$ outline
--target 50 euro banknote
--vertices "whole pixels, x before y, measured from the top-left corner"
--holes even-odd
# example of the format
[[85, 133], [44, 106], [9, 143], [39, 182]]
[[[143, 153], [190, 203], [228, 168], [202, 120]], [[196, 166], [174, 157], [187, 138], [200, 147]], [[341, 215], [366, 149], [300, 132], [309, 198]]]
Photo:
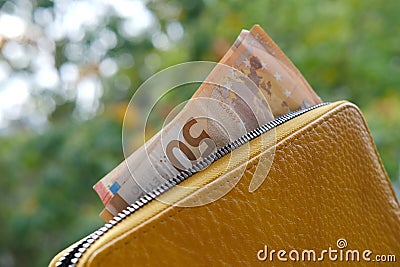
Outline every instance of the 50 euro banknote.
[[107, 209], [101, 214], [104, 219], [116, 214], [148, 192], [160, 185], [166, 179], [173, 177], [183, 170], [188, 168], [217, 149], [238, 138], [248, 132], [286, 113], [320, 103], [321, 99], [316, 94], [298, 70], [266, 33], [256, 24], [250, 31], [243, 30], [237, 39], [221, 60], [214, 68], [179, 114], [160, 131], [142, 146], [131, 154], [117, 167], [93, 186]]

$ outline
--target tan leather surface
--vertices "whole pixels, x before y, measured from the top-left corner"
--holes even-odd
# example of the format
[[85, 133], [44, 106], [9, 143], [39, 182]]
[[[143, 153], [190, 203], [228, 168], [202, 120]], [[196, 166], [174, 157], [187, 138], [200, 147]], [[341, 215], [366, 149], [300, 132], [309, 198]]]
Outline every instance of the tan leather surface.
[[[77, 266], [249, 266], [261, 264], [277, 266], [292, 266], [294, 262], [279, 262], [275, 257], [273, 261], [259, 262], [256, 253], [266, 245], [271, 249], [299, 250], [312, 249], [319, 251], [330, 248], [337, 249], [336, 241], [343, 237], [348, 243], [346, 249], [373, 250], [372, 259], [375, 254], [394, 254], [400, 262], [400, 208], [378, 156], [364, 120], [358, 109], [353, 104], [342, 104], [284, 139], [276, 147], [274, 162], [266, 180], [255, 193], [248, 193], [248, 187], [259, 157], [255, 157], [246, 165], [246, 172], [235, 187], [221, 199], [205, 206], [193, 208], [168, 207], [157, 215], [145, 220], [123, 235], [119, 229], [113, 231], [120, 232], [118, 237], [94, 247], [85, 254]], [[227, 175], [222, 175], [213, 185], [199, 191], [195, 194], [205, 198], [210, 191], [222, 190], [238, 173], [234, 170]], [[325, 255], [325, 261], [314, 263], [315, 266], [342, 265], [346, 262], [332, 262]], [[212, 175], [213, 167], [204, 171], [203, 176]], [[295, 265], [306, 266], [313, 264], [309, 262], [300, 262]], [[358, 265], [374, 266], [374, 264], [361, 261]], [[388, 266], [396, 266], [395, 263], [379, 263]]]

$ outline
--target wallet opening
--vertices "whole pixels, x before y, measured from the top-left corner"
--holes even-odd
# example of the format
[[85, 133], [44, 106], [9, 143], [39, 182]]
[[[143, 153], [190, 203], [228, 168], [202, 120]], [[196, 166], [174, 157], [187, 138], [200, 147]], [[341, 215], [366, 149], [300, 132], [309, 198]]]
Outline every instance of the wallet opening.
[[[193, 165], [190, 169], [183, 171], [176, 176], [168, 180], [163, 184], [145, 195], [137, 201], [125, 209], [103, 226], [78, 242], [73, 245], [53, 260], [55, 266], [69, 266], [72, 264], [77, 264], [93, 244], [97, 243], [105, 237], [110, 231], [114, 232], [117, 226], [121, 226], [121, 223], [126, 221], [127, 218], [134, 220], [131, 215], [136, 214], [150, 203], [154, 203], [156, 199], [168, 192], [169, 196], [173, 195], [172, 189], [184, 182], [195, 182], [199, 187], [211, 181], [189, 181], [189, 178], [209, 167], [219, 159], [225, 156], [247, 143], [274, 129], [287, 123], [296, 118], [300, 117], [305, 119], [296, 121], [296, 124], [289, 127], [285, 130], [279, 132], [277, 138], [278, 141], [291, 134], [330, 110], [344, 103], [344, 101], [334, 103], [323, 103], [304, 109], [292, 112], [278, 118], [249, 132], [245, 135], [212, 153], [207, 157]], [[188, 196], [184, 196], [177, 194], [171, 199], [177, 202]], [[136, 223], [130, 225], [129, 228], [134, 228], [146, 219], [136, 220]], [[149, 217], [160, 212], [157, 208], [153, 213]], [[169, 205], [162, 205], [161, 209], [165, 209]], [[243, 164], [243, 162], [239, 162], [235, 165]]]

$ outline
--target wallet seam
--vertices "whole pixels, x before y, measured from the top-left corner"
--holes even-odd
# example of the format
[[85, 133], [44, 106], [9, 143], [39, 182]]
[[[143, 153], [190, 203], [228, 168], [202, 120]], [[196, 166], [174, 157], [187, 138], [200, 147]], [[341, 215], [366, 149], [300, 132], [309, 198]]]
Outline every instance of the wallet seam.
[[[332, 112], [331, 116], [327, 116], [323, 119], [323, 115], [310, 123], [312, 123], [321, 118], [321, 122], [317, 124], [311, 125], [305, 129], [302, 133], [298, 133], [296, 137], [290, 140], [286, 138], [281, 141], [287, 142], [281, 144], [279, 149], [282, 150], [288, 147], [292, 144], [294, 140], [299, 140], [305, 136], [309, 132], [322, 126], [323, 123], [331, 121], [335, 115], [339, 115], [351, 109], [355, 110], [362, 117], [363, 125], [364, 130], [367, 130], [370, 143], [374, 149], [374, 158], [378, 158], [378, 164], [381, 170], [386, 174], [382, 163], [379, 157], [371, 135], [368, 129], [366, 122], [361, 113], [359, 109], [353, 104], [346, 103], [342, 106], [337, 107], [337, 108], [330, 111], [328, 113]], [[155, 229], [159, 224], [155, 224], [148, 229], [140, 231], [135, 235], [128, 240], [120, 244], [121, 245], [114, 244], [115, 247], [111, 250], [102, 255], [99, 255], [99, 259], [100, 261], [104, 258], [118, 251], [123, 247], [135, 240], [140, 236], [145, 234]], [[163, 223], [169, 220], [177, 215], [186, 208], [184, 207], [177, 207], [177, 210], [163, 219], [158, 222]], [[254, 162], [253, 164], [249, 164], [245, 169], [246, 171], [254, 167], [258, 163]], [[251, 160], [256, 162], [256, 159], [261, 153], [260, 153]], [[238, 175], [234, 175], [232, 179], [238, 178]], [[226, 185], [223, 182], [219, 187]], [[392, 195], [394, 192], [391, 187]], [[387, 175], [385, 175], [387, 181], [388, 180]], [[216, 190], [218, 188], [214, 188], [212, 191]], [[166, 209], [162, 210], [166, 212]], [[242, 176], [243, 174], [239, 174]]]

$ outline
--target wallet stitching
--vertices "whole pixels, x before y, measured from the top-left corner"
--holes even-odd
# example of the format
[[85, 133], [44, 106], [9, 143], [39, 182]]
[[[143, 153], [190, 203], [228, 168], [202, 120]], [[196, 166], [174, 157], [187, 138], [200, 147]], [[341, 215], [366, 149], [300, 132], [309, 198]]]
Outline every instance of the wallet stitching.
[[[324, 118], [319, 117], [315, 120], [321, 119], [321, 123], [313, 125], [307, 129], [305, 129], [302, 133], [298, 133], [296, 137], [290, 141], [286, 141], [286, 144], [281, 144], [279, 149], [283, 150], [292, 145], [295, 140], [299, 140], [305, 136], [311, 131], [320, 127], [322, 127], [323, 122], [328, 122], [334, 119], [335, 115], [339, 115], [351, 109], [355, 110], [357, 113], [361, 114], [358, 108], [353, 105], [345, 105], [341, 107], [339, 106], [337, 110], [333, 110], [333, 114]], [[140, 236], [145, 234], [151, 231], [156, 228], [160, 224], [153, 224], [149, 229], [138, 232], [135, 236], [130, 237], [130, 239], [124, 242], [119, 245], [115, 244], [110, 246], [116, 246], [111, 250], [103, 255], [99, 255], [99, 260], [116, 252], [136, 239]], [[159, 223], [164, 223], [174, 217], [186, 208], [180, 207], [173, 213], [169, 215], [165, 218], [159, 221]], [[247, 166], [245, 172], [254, 167], [257, 163], [256, 162]], [[381, 161], [378, 159], [378, 164], [383, 172], [384, 169]], [[363, 128], [367, 130], [366, 122], [362, 118], [363, 124]], [[374, 149], [374, 158], [377, 158], [377, 150], [373, 145]], [[371, 135], [368, 131], [368, 134], [370, 141], [373, 140]], [[257, 161], [256, 159], [261, 153], [254, 157], [252, 161]], [[218, 188], [225, 185], [226, 182], [218, 186]], [[238, 174], [232, 178], [233, 179], [238, 178]], [[216, 188], [211, 190], [214, 191], [218, 189]], [[118, 237], [122, 235], [121, 233]]]

